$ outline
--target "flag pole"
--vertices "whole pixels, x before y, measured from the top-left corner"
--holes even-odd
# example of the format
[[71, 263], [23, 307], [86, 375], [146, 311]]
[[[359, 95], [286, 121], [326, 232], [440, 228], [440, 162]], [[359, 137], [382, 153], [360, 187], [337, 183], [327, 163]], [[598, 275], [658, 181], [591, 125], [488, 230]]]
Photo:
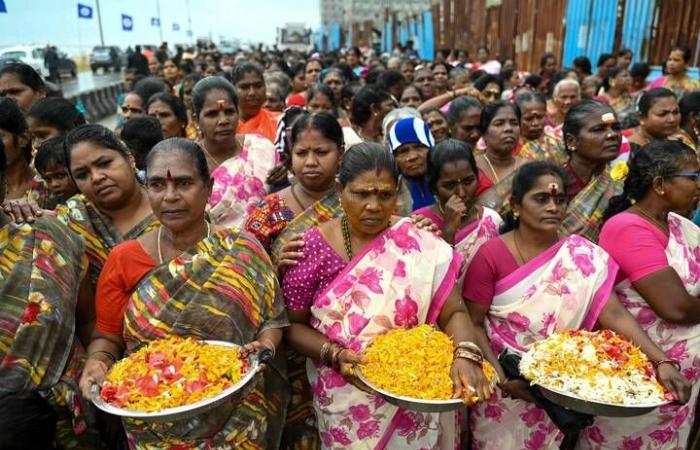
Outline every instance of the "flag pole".
[[96, 9], [97, 13], [98, 23], [100, 38], [100, 44], [103, 48], [104, 46], [104, 41], [102, 24], [101, 20], [100, 5], [99, 0], [96, 0]]
[[160, 41], [162, 45], [163, 42], [162, 19], [161, 17], [160, 0], [156, 0], [157, 12], [158, 18], [158, 22]]

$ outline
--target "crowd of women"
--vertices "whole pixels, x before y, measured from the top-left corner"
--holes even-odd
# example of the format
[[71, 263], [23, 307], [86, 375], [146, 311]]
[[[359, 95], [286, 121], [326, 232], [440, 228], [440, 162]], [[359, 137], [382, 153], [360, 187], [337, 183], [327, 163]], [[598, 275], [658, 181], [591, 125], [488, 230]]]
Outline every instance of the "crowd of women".
[[[520, 73], [510, 61], [491, 60], [483, 48], [473, 64], [460, 52], [439, 54], [434, 63], [417, 61], [409, 55], [378, 58], [354, 48], [332, 55], [273, 54], [193, 55], [195, 63], [168, 57], [145, 78], [129, 71], [116, 131], [88, 123], [69, 101], [48, 96], [41, 78], [27, 65], [9, 64], [0, 70], [0, 204], [0, 449], [226, 449], [406, 449], [686, 449], [700, 445], [696, 422], [700, 375], [700, 231], [694, 219], [700, 198], [700, 84], [686, 75], [691, 52], [679, 47], [670, 50], [663, 77], [646, 84], [648, 65], [634, 64], [629, 49], [601, 56], [594, 75], [587, 57], [576, 58], [575, 67], [558, 70], [555, 55], [544, 54], [539, 74]], [[534, 342], [562, 329], [609, 329], [628, 337], [647, 355], [673, 403], [635, 418], [598, 417], [576, 429], [552, 420], [521, 376], [501, 364], [503, 355], [520, 354]], [[225, 402], [212, 411], [168, 422], [121, 421], [97, 411], [89, 400], [114, 363], [152, 341], [176, 335], [227, 341], [242, 345], [247, 353], [269, 349], [273, 355], [245, 398]], [[454, 397], [466, 399], [464, 409], [450, 413], [421, 413], [396, 407], [375, 395], [354, 376], [369, 340], [387, 330], [426, 323], [445, 331], [454, 341]], [[493, 388], [464, 347], [492, 362], [501, 381]]]

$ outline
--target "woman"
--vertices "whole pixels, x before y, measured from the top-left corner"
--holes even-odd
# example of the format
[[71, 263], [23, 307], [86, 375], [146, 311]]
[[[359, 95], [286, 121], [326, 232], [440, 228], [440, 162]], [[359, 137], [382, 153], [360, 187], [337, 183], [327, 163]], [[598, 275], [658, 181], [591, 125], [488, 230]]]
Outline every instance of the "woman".
[[[512, 211], [508, 214], [502, 234], [481, 246], [466, 273], [463, 294], [487, 358], [495, 367], [500, 379], [500, 390], [489, 401], [475, 405], [471, 419], [474, 443], [480, 450], [517, 448], [558, 449], [563, 437], [542, 409], [534, 405], [526, 380], [507, 378], [497, 356], [505, 350], [518, 354], [525, 352], [531, 344], [557, 331], [567, 329], [593, 329], [595, 325], [618, 332], [633, 341], [656, 365], [656, 378], [681, 402], [687, 402], [690, 388], [687, 380], [668, 361], [668, 357], [654, 344], [622, 305], [613, 291], [613, 284], [618, 268], [610, 256], [601, 249], [580, 236], [559, 239], [558, 230], [566, 212], [567, 194], [563, 170], [549, 162], [532, 162], [523, 166], [513, 180]], [[575, 436], [567, 435], [568, 449]]]
[[291, 65], [288, 73], [291, 79], [291, 91], [286, 100], [286, 106], [290, 107], [293, 106], [305, 106], [305, 100], [304, 93], [307, 88], [305, 70], [305, 64], [299, 62]]
[[501, 79], [491, 74], [485, 74], [474, 82], [474, 86], [481, 94], [484, 104], [488, 104], [493, 103], [499, 100], [503, 91], [503, 83]]
[[307, 88], [312, 86], [318, 83], [320, 79], [323, 67], [320, 61], [316, 59], [311, 59], [306, 63], [305, 68], [305, 79]]
[[192, 91], [196, 83], [203, 78], [201, 74], [197, 73], [192, 73], [185, 76], [177, 92], [179, 97], [183, 102], [186, 108], [188, 118], [187, 133], [187, 137], [192, 140], [196, 139], [198, 136], [198, 132], [194, 123], [192, 105]]
[[265, 102], [265, 83], [263, 75], [263, 69], [255, 63], [245, 62], [235, 65], [231, 78], [231, 82], [236, 88], [240, 104], [236, 106], [239, 110], [238, 134], [257, 134], [263, 136], [271, 142], [275, 139], [278, 114], [267, 110], [263, 106]]
[[567, 213], [560, 230], [563, 235], [577, 234], [585, 237], [593, 242], [597, 242], [602, 222], [602, 215], [608, 205], [610, 199], [622, 191], [623, 183], [620, 171], [629, 153], [621, 154], [620, 150], [622, 141], [621, 128], [612, 108], [605, 103], [597, 100], [585, 100], [570, 109], [563, 127], [566, 149], [570, 156], [563, 167], [568, 176], [567, 191], [569, 202]]
[[383, 138], [382, 131], [382, 123], [384, 118], [388, 112], [397, 107], [396, 103], [387, 92], [379, 89], [371, 85], [367, 85], [358, 92], [353, 99], [351, 109], [351, 122], [352, 126], [351, 130], [355, 136], [350, 139], [346, 135], [346, 142], [372, 142], [381, 143]]
[[[196, 144], [181, 138], [171, 138], [156, 145], [148, 157], [146, 175], [148, 201], [160, 223], [156, 229], [116, 247], [109, 256], [98, 284], [96, 334], [89, 347], [89, 355], [80, 382], [82, 392], [89, 394], [93, 384], [102, 384], [109, 369], [115, 361], [152, 341], [178, 335], [231, 342], [243, 346], [245, 354], [267, 348], [273, 351], [280, 346], [283, 328], [288, 325], [273, 268], [263, 249], [252, 236], [236, 229], [216, 227], [208, 222], [205, 210], [212, 186], [206, 159]], [[189, 418], [166, 423], [151, 423], [128, 419], [123, 420], [131, 448], [187, 449], [222, 448], [275, 448], [279, 443], [280, 424], [287, 400], [282, 381], [275, 372], [256, 376], [253, 391], [238, 402], [228, 402], [211, 411]], [[171, 271], [172, 264], [177, 264], [179, 270]]]
[[213, 190], [209, 202], [211, 208], [209, 212], [213, 223], [223, 226], [242, 226], [246, 217], [255, 206], [266, 194], [265, 181], [269, 173], [276, 165], [278, 156], [272, 143], [264, 138], [254, 134], [237, 135], [239, 117], [238, 96], [232, 85], [222, 77], [208, 77], [198, 82], [192, 93], [192, 98], [194, 118], [200, 131], [200, 144], [207, 158], [214, 182]]
[[162, 68], [163, 76], [166, 82], [167, 82], [177, 90], [179, 84], [182, 80], [182, 74], [178, 65], [178, 61], [173, 58], [169, 57], [164, 60]]
[[639, 125], [634, 131], [629, 140], [634, 150], [655, 140], [662, 140], [671, 138], [679, 133], [680, 119], [680, 111], [676, 95], [671, 90], [664, 88], [655, 88], [644, 92], [640, 98], [637, 107], [639, 111]]
[[609, 448], [620, 448], [627, 442], [635, 442], [638, 448], [655, 448], [674, 449], [697, 448], [697, 444], [685, 447], [695, 416], [695, 405], [700, 386], [698, 382], [699, 366], [697, 356], [700, 351], [700, 279], [697, 272], [700, 262], [700, 228], [687, 219], [688, 212], [696, 207], [700, 196], [700, 164], [695, 153], [682, 143], [673, 141], [657, 141], [641, 148], [630, 161], [623, 192], [612, 199], [605, 213], [606, 221], [601, 232], [600, 245], [620, 266], [615, 289], [622, 303], [656, 344], [665, 352], [671, 364], [676, 365], [693, 385], [688, 405], [670, 405], [631, 419], [597, 417], [594, 425], [584, 435], [582, 448], [597, 448], [602, 443]]
[[688, 144], [697, 151], [700, 147], [700, 91], [695, 91], [685, 95], [679, 103], [679, 107], [681, 114], [681, 133], [686, 138], [681, 140], [685, 143]]
[[78, 126], [86, 123], [84, 116], [76, 108], [73, 104], [63, 98], [43, 98], [39, 100], [31, 107], [27, 113], [27, 122], [29, 131], [32, 136], [32, 145], [35, 150], [46, 140], [50, 138], [64, 135]]
[[450, 133], [452, 137], [468, 144], [475, 148], [481, 136], [479, 125], [483, 106], [479, 100], [470, 96], [462, 96], [451, 101], [447, 113], [447, 119], [450, 126]]
[[155, 117], [159, 120], [163, 134], [163, 138], [166, 139], [173, 137], [187, 137], [187, 128], [188, 120], [186, 108], [181, 99], [169, 93], [159, 93], [152, 96], [148, 101], [145, 108], [148, 115]]
[[446, 115], [437, 108], [431, 108], [422, 112], [423, 119], [428, 125], [432, 134], [435, 139], [436, 143], [442, 142], [450, 137], [450, 130]]
[[356, 76], [360, 76], [361, 72], [364, 67], [362, 63], [362, 53], [358, 47], [354, 46], [348, 50], [346, 55], [347, 59], [347, 63], [350, 67], [353, 72]]
[[29, 65], [22, 63], [11, 63], [4, 66], [0, 71], [0, 93], [2, 97], [9, 97], [15, 100], [22, 111], [26, 112], [38, 99], [46, 97], [47, 91], [41, 76]]
[[415, 71], [413, 78], [413, 83], [420, 88], [424, 98], [424, 100], [428, 100], [432, 98], [436, 95], [437, 91], [435, 84], [434, 76], [431, 70], [427, 67], [423, 67]]
[[321, 82], [330, 88], [334, 94], [335, 98], [335, 103], [340, 105], [342, 98], [342, 90], [346, 83], [344, 76], [341, 70], [335, 67], [331, 67], [325, 71], [321, 77]]
[[50, 206], [51, 201], [49, 192], [43, 180], [36, 173], [32, 165], [32, 150], [31, 139], [26, 120], [21, 110], [12, 98], [0, 98], [0, 134], [4, 148], [4, 152], [7, 162], [7, 169], [5, 178], [6, 200], [30, 199], [38, 204], [42, 208]]
[[502, 222], [501, 216], [491, 209], [476, 205], [476, 192], [478, 185], [478, 168], [469, 145], [451, 138], [437, 144], [430, 154], [428, 172], [428, 183], [436, 199], [436, 204], [418, 210], [414, 213], [429, 218], [442, 232], [442, 238], [461, 252], [464, 258], [464, 269], [468, 266], [479, 247], [488, 240], [498, 235], [498, 229]]
[[631, 49], [627, 48], [621, 48], [617, 53], [617, 67], [621, 69], [628, 70], [633, 59], [634, 55]]
[[137, 117], [145, 113], [145, 104], [147, 100], [143, 98], [135, 92], [132, 91], [126, 94], [120, 107], [122, 121], [121, 126], [117, 126], [117, 131], [121, 129], [125, 123], [133, 117]]
[[548, 103], [547, 110], [546, 125], [550, 126], [556, 134], [560, 134], [561, 127], [570, 108], [581, 100], [581, 91], [579, 83], [575, 80], [566, 78], [557, 83], [554, 87], [552, 98]]
[[[85, 357], [84, 349], [77, 336], [88, 337], [92, 331], [89, 312], [92, 308], [78, 296], [85, 279], [84, 242], [55, 218], [48, 216], [38, 218], [31, 224], [15, 224], [10, 216], [0, 210], [0, 265], [0, 313], [3, 318], [0, 333], [3, 345], [0, 351], [0, 417], [0, 448], [52, 448], [55, 441], [61, 448], [102, 449], [97, 432], [86, 422], [92, 407], [75, 388]], [[7, 173], [7, 161], [4, 150], [0, 155], [0, 204], [5, 200], [5, 184]]]
[[335, 100], [335, 96], [333, 92], [327, 85], [318, 83], [310, 86], [306, 93], [307, 104], [306, 108], [310, 113], [321, 112], [325, 112], [338, 118], [338, 111], [337, 104]]
[[546, 107], [546, 100], [541, 94], [530, 92], [524, 92], [516, 95], [515, 102], [521, 112], [521, 119], [520, 138], [521, 148], [517, 155], [526, 160], [549, 160], [557, 164], [564, 164], [568, 158], [562, 140], [545, 127]]
[[[455, 287], [461, 258], [442, 240], [411, 225], [409, 219], [402, 219], [392, 224], [392, 214], [397, 202], [398, 174], [392, 158], [381, 146], [363, 143], [350, 148], [343, 157], [339, 172], [340, 196], [344, 214], [309, 230], [304, 237], [303, 256], [286, 273], [283, 280], [283, 290], [292, 325], [286, 338], [294, 349], [311, 360], [307, 366], [315, 401], [314, 405], [324, 448], [450, 448], [456, 446], [455, 413], [447, 413], [441, 420], [438, 414], [425, 414], [406, 411], [387, 403], [374, 401], [374, 397], [355, 387], [352, 366], [361, 361], [360, 354], [374, 335], [398, 327], [410, 328], [421, 323], [436, 323], [458, 343], [473, 339], [473, 330]], [[470, 384], [482, 399], [489, 398], [490, 389], [478, 364], [456, 357], [452, 370], [456, 398], [462, 397]], [[432, 259], [421, 258], [421, 252], [430, 252]], [[345, 302], [352, 297], [367, 299], [357, 302]]]
[[518, 167], [525, 162], [520, 156], [513, 156], [513, 152], [518, 144], [520, 135], [520, 120], [521, 114], [517, 105], [499, 100], [484, 107], [481, 115], [479, 127], [486, 145], [486, 151], [475, 159], [479, 170], [478, 176], [479, 182], [477, 193], [479, 204], [497, 210], [500, 214], [507, 209], [506, 201], [511, 189], [512, 178]]
[[628, 70], [616, 67], [609, 70], [603, 84], [603, 93], [599, 98], [609, 104], [614, 110], [623, 129], [632, 128], [638, 125], [637, 106], [630, 93], [632, 79]]
[[344, 150], [344, 142], [342, 129], [335, 118], [326, 111], [304, 115], [296, 120], [290, 131], [290, 148], [284, 147], [288, 153], [285, 158], [289, 163], [289, 170], [294, 174], [296, 182], [292, 185], [265, 197], [252, 211], [245, 223], [245, 230], [254, 235], [267, 251], [271, 252], [272, 245], [276, 238], [296, 217], [316, 206], [325, 211], [336, 211], [338, 206], [337, 196], [335, 192], [335, 177], [340, 159]]
[[446, 92], [449, 88], [449, 73], [451, 68], [448, 64], [443, 61], [434, 62], [430, 67], [434, 77], [435, 95], [440, 95]]
[[682, 46], [674, 46], [671, 50], [665, 64], [666, 74], [659, 77], [650, 83], [648, 87], [650, 89], [659, 88], [663, 87], [671, 90], [678, 98], [682, 98], [686, 94], [694, 90], [700, 89], [700, 80], [694, 79], [689, 77], [686, 72], [691, 63], [691, 50]]
[[133, 239], [159, 225], [146, 198], [145, 191], [138, 180], [134, 160], [125, 145], [111, 131], [100, 125], [81, 125], [66, 135], [65, 145], [69, 172], [81, 194], [74, 196], [56, 210], [58, 217], [74, 231], [85, 239], [89, 268], [89, 273], [93, 295], [99, 277], [108, 255], [115, 246], [125, 240]]
[[424, 97], [419, 87], [411, 84], [405, 87], [402, 92], [400, 97], [399, 102], [400, 107], [412, 107], [417, 109], [424, 101]]
[[402, 177], [403, 188], [411, 194], [411, 203], [410, 208], [401, 208], [405, 211], [413, 211], [435, 204], [435, 199], [427, 181], [428, 161], [428, 155], [435, 143], [429, 127], [421, 118], [408, 117], [397, 121], [392, 125], [388, 134], [388, 147], [395, 159], [399, 172]]

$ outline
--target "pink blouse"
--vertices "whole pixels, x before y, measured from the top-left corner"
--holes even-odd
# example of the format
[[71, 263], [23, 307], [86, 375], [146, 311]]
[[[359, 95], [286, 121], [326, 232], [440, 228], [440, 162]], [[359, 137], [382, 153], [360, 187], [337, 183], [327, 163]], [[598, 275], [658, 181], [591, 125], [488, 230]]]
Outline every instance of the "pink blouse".
[[462, 296], [470, 302], [488, 306], [492, 303], [495, 291], [495, 286], [498, 281], [513, 272], [519, 267], [517, 262], [500, 237], [494, 237], [480, 247], [469, 266], [465, 275]]
[[291, 311], [308, 311], [316, 299], [346, 266], [346, 261], [332, 248], [321, 234], [316, 226], [307, 231], [303, 237], [304, 245], [300, 251], [303, 252], [303, 257], [297, 260], [297, 264], [289, 268], [285, 274], [282, 283], [282, 290], [286, 306]]
[[602, 228], [599, 241], [599, 246], [609, 253], [618, 264], [620, 269], [616, 283], [628, 279], [633, 282], [669, 266], [665, 251], [669, 241], [668, 237], [650, 222], [634, 213], [622, 212], [609, 219]]

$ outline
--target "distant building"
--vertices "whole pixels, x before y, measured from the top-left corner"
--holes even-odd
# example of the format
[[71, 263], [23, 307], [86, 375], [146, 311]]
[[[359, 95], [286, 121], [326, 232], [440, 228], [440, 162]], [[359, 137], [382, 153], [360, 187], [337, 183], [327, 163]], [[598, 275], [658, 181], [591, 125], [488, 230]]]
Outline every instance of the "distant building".
[[383, 23], [385, 12], [387, 8], [392, 12], [397, 12], [400, 18], [408, 16], [416, 15], [430, 8], [431, 0], [320, 0], [321, 24], [328, 28], [335, 22], [339, 23], [344, 29], [348, 29], [354, 23], [362, 23], [371, 19], [376, 24]]

